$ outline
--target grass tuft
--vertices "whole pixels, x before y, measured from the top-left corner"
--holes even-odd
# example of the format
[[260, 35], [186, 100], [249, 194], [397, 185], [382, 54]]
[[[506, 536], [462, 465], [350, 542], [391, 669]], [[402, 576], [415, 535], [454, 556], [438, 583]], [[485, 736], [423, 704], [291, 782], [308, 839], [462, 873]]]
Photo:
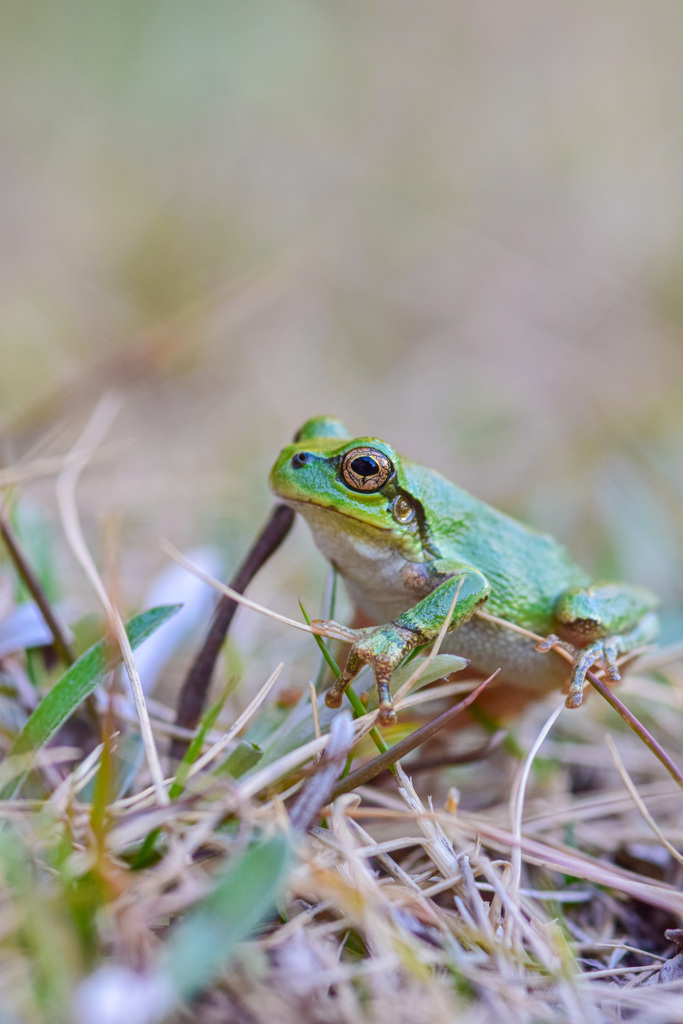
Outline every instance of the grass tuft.
[[[371, 681], [361, 677], [350, 691], [355, 717], [328, 709], [311, 686], [293, 703], [273, 698], [282, 663], [266, 679], [227, 688], [192, 734], [175, 726], [169, 705], [147, 699], [149, 722], [161, 758], [170, 738], [180, 736], [188, 743], [184, 759], [162, 761], [163, 800], [142, 752], [139, 720], [116, 687], [122, 650], [106, 634], [54, 682], [47, 662], [31, 654], [37, 691], [28, 694], [20, 657], [6, 663], [2, 708], [4, 754], [0, 814], [0, 986], [3, 1020], [41, 1024], [108, 1022], [327, 1022], [451, 1020], [533, 1022], [666, 1022], [680, 1018], [683, 814], [679, 788], [642, 740], [646, 732], [670, 758], [681, 759], [677, 675], [627, 679], [620, 692], [641, 727], [633, 731], [595, 694], [580, 711], [560, 711], [555, 695], [527, 710], [515, 723], [515, 748], [488, 741], [491, 723], [454, 729], [477, 685], [459, 658], [420, 655], [394, 674], [399, 726], [382, 734], [375, 730], [376, 704], [359, 699]], [[165, 605], [133, 617], [126, 628], [132, 651], [178, 610]]]

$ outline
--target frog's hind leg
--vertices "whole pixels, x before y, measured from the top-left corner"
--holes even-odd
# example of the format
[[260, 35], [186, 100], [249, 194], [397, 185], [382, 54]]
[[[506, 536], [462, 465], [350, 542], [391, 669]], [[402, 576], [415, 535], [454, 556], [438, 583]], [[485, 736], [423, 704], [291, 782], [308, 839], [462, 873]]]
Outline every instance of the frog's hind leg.
[[567, 708], [575, 708], [581, 705], [587, 672], [594, 666], [602, 668], [609, 682], [618, 682], [621, 677], [615, 661], [619, 656], [630, 652], [654, 639], [658, 628], [657, 616], [652, 612], [643, 617], [634, 628], [626, 632], [595, 641], [578, 652], [573, 665], [568, 695], [565, 704]]
[[566, 705], [574, 708], [581, 704], [586, 674], [594, 665], [602, 668], [610, 681], [615, 682], [621, 678], [616, 663], [617, 658], [652, 640], [657, 632], [657, 618], [654, 613], [659, 602], [655, 595], [644, 587], [615, 583], [598, 583], [585, 587], [569, 588], [558, 596], [553, 612], [557, 632], [561, 638], [580, 649], [574, 661]]

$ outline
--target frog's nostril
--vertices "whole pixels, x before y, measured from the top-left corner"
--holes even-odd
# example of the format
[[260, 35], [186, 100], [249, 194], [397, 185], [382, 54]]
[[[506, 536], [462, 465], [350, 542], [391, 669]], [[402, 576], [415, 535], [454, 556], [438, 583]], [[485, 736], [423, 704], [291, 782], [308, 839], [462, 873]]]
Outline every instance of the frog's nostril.
[[310, 458], [309, 453], [305, 452], [297, 452], [292, 458], [291, 463], [292, 467], [296, 469], [301, 468], [308, 463]]

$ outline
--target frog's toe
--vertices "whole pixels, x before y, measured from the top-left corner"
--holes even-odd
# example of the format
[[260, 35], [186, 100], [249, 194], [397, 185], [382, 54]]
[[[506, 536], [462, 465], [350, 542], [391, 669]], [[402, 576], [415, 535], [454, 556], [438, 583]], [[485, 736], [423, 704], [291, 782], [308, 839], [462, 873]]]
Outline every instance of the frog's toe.
[[535, 650], [540, 653], [546, 653], [551, 650], [560, 643], [559, 637], [554, 634], [549, 634], [549, 635], [535, 644]]
[[379, 708], [378, 721], [381, 726], [388, 726], [396, 724], [397, 720], [397, 716], [394, 708], [389, 686], [390, 673], [384, 672], [382, 675], [381, 671], [377, 683], [379, 703]]
[[385, 727], [395, 725], [397, 722], [397, 715], [393, 706], [385, 707], [381, 706], [379, 709], [378, 722], [381, 726]]
[[604, 667], [605, 675], [608, 680], [613, 683], [618, 683], [621, 679], [621, 674], [616, 664], [609, 662], [607, 662]]
[[342, 704], [344, 694], [346, 691], [352, 678], [345, 670], [325, 694], [325, 702], [327, 707], [334, 709], [339, 708]]
[[583, 649], [575, 659], [571, 676], [569, 690], [565, 703], [566, 708], [577, 708], [582, 704], [586, 673], [598, 661], [603, 657], [600, 643], [594, 643]]
[[555, 649], [563, 650], [574, 656], [576, 652], [576, 647], [567, 641], [562, 639], [555, 634], [550, 634], [543, 639], [536, 642], [534, 646], [535, 650], [540, 653], [546, 653]]
[[620, 672], [616, 662], [618, 652], [616, 643], [612, 642], [604, 641], [602, 645], [603, 647], [603, 654], [601, 666], [607, 679], [613, 683], [619, 682], [621, 678]]

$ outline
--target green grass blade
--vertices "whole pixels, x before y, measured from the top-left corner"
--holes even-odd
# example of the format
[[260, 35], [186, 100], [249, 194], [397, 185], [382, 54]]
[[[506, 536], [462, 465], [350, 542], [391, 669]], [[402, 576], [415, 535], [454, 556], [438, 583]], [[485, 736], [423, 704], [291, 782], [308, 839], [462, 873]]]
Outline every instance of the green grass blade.
[[[79, 971], [78, 944], [57, 898], [46, 899], [44, 881], [34, 863], [36, 854], [9, 822], [4, 821], [0, 837], [0, 866], [3, 882], [3, 913], [13, 915], [12, 942], [3, 944], [3, 961], [18, 963], [19, 950], [25, 951], [25, 963], [30, 964], [25, 982], [19, 981], [17, 987], [24, 990], [35, 1006], [28, 1010], [29, 1019], [68, 1024], [72, 1020], [70, 1012], [71, 997]], [[12, 997], [3, 993], [0, 1021], [17, 1020], [12, 1009]]]
[[169, 791], [169, 796], [172, 801], [178, 798], [184, 790], [190, 769], [195, 760], [199, 757], [207, 734], [213, 727], [222, 709], [229, 694], [228, 688], [219, 698], [205, 713], [200, 724], [199, 728], [190, 743], [177, 768], [175, 780]]
[[214, 775], [227, 775], [235, 779], [239, 778], [257, 764], [262, 759], [262, 750], [254, 743], [244, 740], [240, 740], [228, 756], [214, 771]]
[[[323, 638], [316, 634], [312, 635], [322, 655], [335, 677], [337, 677], [341, 674], [341, 670], [325, 644]], [[299, 606], [305, 620], [306, 624], [310, 626], [311, 620], [303, 604], [299, 600]]]
[[[329, 651], [321, 636], [314, 634], [314, 638], [324, 658], [337, 678], [342, 672]], [[354, 718], [362, 717], [366, 713], [367, 709], [360, 699], [350, 687], [345, 693], [352, 707]], [[376, 727], [372, 727], [369, 734], [376, 747], [381, 753], [387, 751], [388, 747], [386, 743]], [[299, 601], [300, 608], [307, 624], [310, 625], [311, 621], [301, 601]], [[350, 767], [350, 761], [347, 767]]]
[[[90, 648], [75, 662], [46, 695], [35, 709], [14, 741], [7, 755], [12, 756], [38, 750], [48, 742], [84, 699], [92, 693], [108, 671], [116, 667], [122, 660], [119, 649], [103, 640]], [[132, 648], [136, 649], [180, 608], [180, 604], [160, 606], [141, 613], [128, 622], [126, 629]]]
[[190, 998], [208, 985], [230, 961], [238, 944], [248, 938], [265, 918], [274, 911], [290, 865], [290, 849], [286, 838], [281, 835], [255, 842], [223, 872], [211, 894], [176, 927], [170, 937], [163, 961], [163, 968], [181, 997]]

